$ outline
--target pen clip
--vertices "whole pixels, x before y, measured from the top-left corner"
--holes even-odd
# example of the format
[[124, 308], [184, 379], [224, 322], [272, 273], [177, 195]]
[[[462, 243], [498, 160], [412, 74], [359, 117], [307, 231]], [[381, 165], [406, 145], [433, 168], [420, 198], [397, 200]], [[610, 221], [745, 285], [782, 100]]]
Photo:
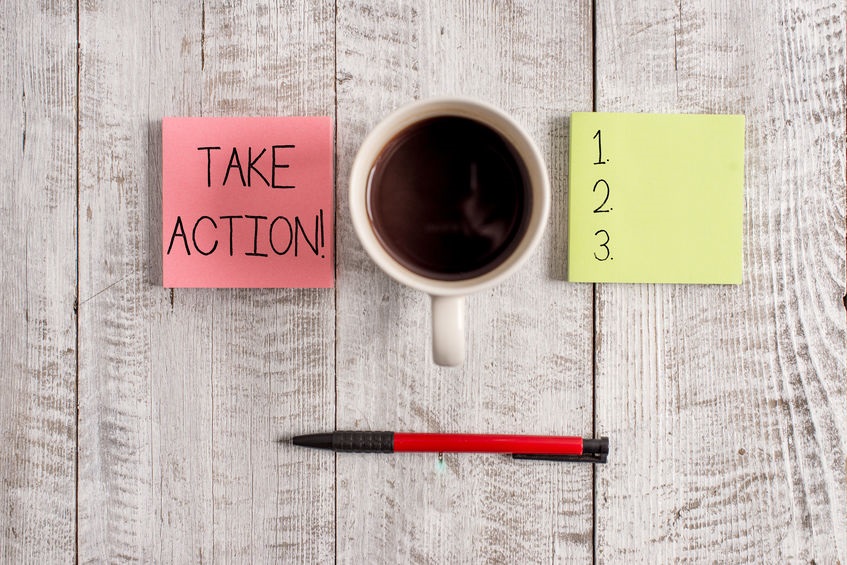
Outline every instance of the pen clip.
[[547, 454], [511, 454], [514, 459], [551, 461], [566, 462], [585, 462], [601, 464], [607, 463], [608, 453], [587, 453], [589, 454], [575, 455]]
[[607, 436], [595, 439], [583, 439], [583, 453], [579, 455], [551, 454], [545, 454], [541, 453], [535, 454], [511, 454], [514, 459], [538, 460], [568, 462], [586, 462], [599, 464], [603, 464], [607, 463], [609, 448], [609, 442]]

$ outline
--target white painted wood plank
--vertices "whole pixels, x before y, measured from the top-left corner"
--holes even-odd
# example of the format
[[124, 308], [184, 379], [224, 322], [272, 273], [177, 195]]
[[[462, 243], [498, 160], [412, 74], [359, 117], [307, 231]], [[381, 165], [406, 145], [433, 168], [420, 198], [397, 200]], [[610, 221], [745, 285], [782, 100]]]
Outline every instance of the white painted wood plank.
[[[550, 433], [592, 433], [591, 333], [591, 285], [568, 285], [561, 282], [565, 258], [566, 119], [571, 111], [591, 108], [591, 24], [589, 3], [527, 2], [496, 3], [353, 1], [338, 3], [338, 245], [337, 424], [340, 429], [393, 429], [403, 431]], [[541, 147], [551, 171], [554, 193], [553, 214], [542, 246], [525, 270], [500, 287], [470, 299], [467, 361], [460, 370], [433, 367], [430, 354], [429, 298], [391, 282], [366, 256], [351, 228], [347, 208], [347, 179], [354, 154], [369, 129], [391, 110], [415, 99], [447, 94], [474, 96], [503, 108], [525, 125]], [[505, 457], [448, 454], [442, 468], [434, 455], [339, 455], [337, 460], [337, 558], [344, 563], [511, 561], [590, 561], [592, 552], [592, 470], [590, 466], [515, 462]]]
[[603, 111], [746, 113], [747, 120], [744, 267], [742, 286], [597, 285], [597, 415], [599, 432], [611, 436], [615, 449], [609, 465], [598, 470], [597, 505], [599, 563], [692, 562], [831, 563], [847, 561], [845, 474], [845, 314], [842, 303], [845, 278], [845, 8], [843, 2], [780, 1], [764, 3], [654, 1], [597, 3], [597, 108]]
[[[192, 374], [210, 373], [208, 322], [183, 310], [160, 285], [159, 207], [160, 203], [160, 127], [156, 125], [162, 113], [191, 113], [198, 110], [199, 51], [199, 7], [159, 14], [150, 3], [80, 5], [80, 213], [79, 516], [79, 561], [84, 563], [136, 559], [150, 561], [166, 558], [200, 558], [211, 553], [211, 528], [203, 528], [211, 509], [210, 456], [202, 460], [194, 453], [210, 452], [208, 385]], [[183, 498], [182, 512], [174, 513], [168, 497]], [[162, 15], [166, 21], [155, 28], [150, 23]], [[178, 538], [177, 547], [169, 546], [166, 537]], [[171, 444], [178, 450], [178, 459], [170, 455]], [[178, 410], [183, 420], [170, 416]]]
[[249, 561], [328, 561], [333, 554], [333, 465], [316, 454], [276, 443], [278, 438], [333, 424], [334, 298], [332, 290], [178, 290], [160, 288], [161, 117], [165, 115], [332, 115], [334, 110], [333, 57], [334, 12], [330, 2], [280, 6], [267, 2], [244, 2], [235, 6], [210, 3], [150, 3], [81, 4], [81, 164], [80, 323], [80, 562], [133, 559], [158, 562]]
[[[334, 417], [334, 291], [326, 290], [238, 291], [218, 292], [214, 304], [213, 365], [216, 376], [213, 388], [215, 559], [258, 562], [287, 561], [324, 563], [332, 559], [334, 534], [334, 481], [332, 464], [311, 453], [276, 443], [276, 439], [330, 425]], [[203, 115], [334, 115], [334, 6], [330, 0], [285, 5], [269, 2], [206, 6]]]
[[76, 278], [75, 269], [76, 150], [75, 106], [76, 32], [74, 4], [69, 2], [0, 4], [0, 148], [0, 211], [4, 248], [0, 278], [2, 336], [0, 342], [0, 468], [0, 563], [71, 562], [74, 554], [75, 481], [75, 318]]

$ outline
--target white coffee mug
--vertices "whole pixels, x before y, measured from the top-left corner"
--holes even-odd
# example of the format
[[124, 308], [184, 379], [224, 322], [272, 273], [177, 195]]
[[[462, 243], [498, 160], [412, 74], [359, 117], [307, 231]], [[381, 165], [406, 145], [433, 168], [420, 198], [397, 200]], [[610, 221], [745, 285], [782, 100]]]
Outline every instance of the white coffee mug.
[[[472, 99], [456, 98], [439, 98], [415, 102], [396, 110], [375, 127], [365, 139], [353, 163], [350, 179], [349, 196], [353, 226], [364, 248], [379, 267], [398, 282], [427, 293], [431, 296], [432, 310], [432, 350], [435, 363], [446, 366], [461, 365], [465, 355], [464, 317], [466, 296], [489, 288], [502, 281], [518, 269], [528, 258], [541, 239], [550, 209], [550, 184], [544, 161], [534, 142], [519, 125], [503, 112], [487, 104]], [[460, 280], [440, 280], [427, 277], [412, 271], [399, 262], [383, 247], [373, 225], [369, 212], [369, 182], [372, 169], [385, 146], [400, 133], [423, 120], [445, 116], [468, 118], [491, 128], [511, 144], [526, 170], [531, 198], [531, 204], [526, 228], [509, 255], [493, 269], [478, 276]]]

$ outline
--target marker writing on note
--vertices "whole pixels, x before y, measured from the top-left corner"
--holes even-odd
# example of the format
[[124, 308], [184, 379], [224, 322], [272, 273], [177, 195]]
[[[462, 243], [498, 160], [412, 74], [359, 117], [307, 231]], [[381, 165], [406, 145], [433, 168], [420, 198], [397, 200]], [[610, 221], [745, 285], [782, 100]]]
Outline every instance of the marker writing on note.
[[557, 436], [468, 434], [400, 433], [386, 431], [337, 431], [297, 436], [291, 439], [294, 445], [343, 452], [389, 453], [400, 452], [429, 452], [436, 453], [455, 452], [511, 454], [513, 458], [559, 461], [606, 463], [609, 449], [608, 438], [590, 439], [568, 436]]

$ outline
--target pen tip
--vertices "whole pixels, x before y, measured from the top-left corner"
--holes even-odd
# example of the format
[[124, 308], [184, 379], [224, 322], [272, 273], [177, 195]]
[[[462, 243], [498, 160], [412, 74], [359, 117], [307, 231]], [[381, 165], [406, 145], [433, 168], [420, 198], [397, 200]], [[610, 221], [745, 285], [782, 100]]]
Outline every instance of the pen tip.
[[293, 437], [291, 441], [295, 445], [307, 447], [327, 449], [332, 449], [332, 443], [333, 433], [319, 433], [317, 434], [312, 434], [297, 436]]

